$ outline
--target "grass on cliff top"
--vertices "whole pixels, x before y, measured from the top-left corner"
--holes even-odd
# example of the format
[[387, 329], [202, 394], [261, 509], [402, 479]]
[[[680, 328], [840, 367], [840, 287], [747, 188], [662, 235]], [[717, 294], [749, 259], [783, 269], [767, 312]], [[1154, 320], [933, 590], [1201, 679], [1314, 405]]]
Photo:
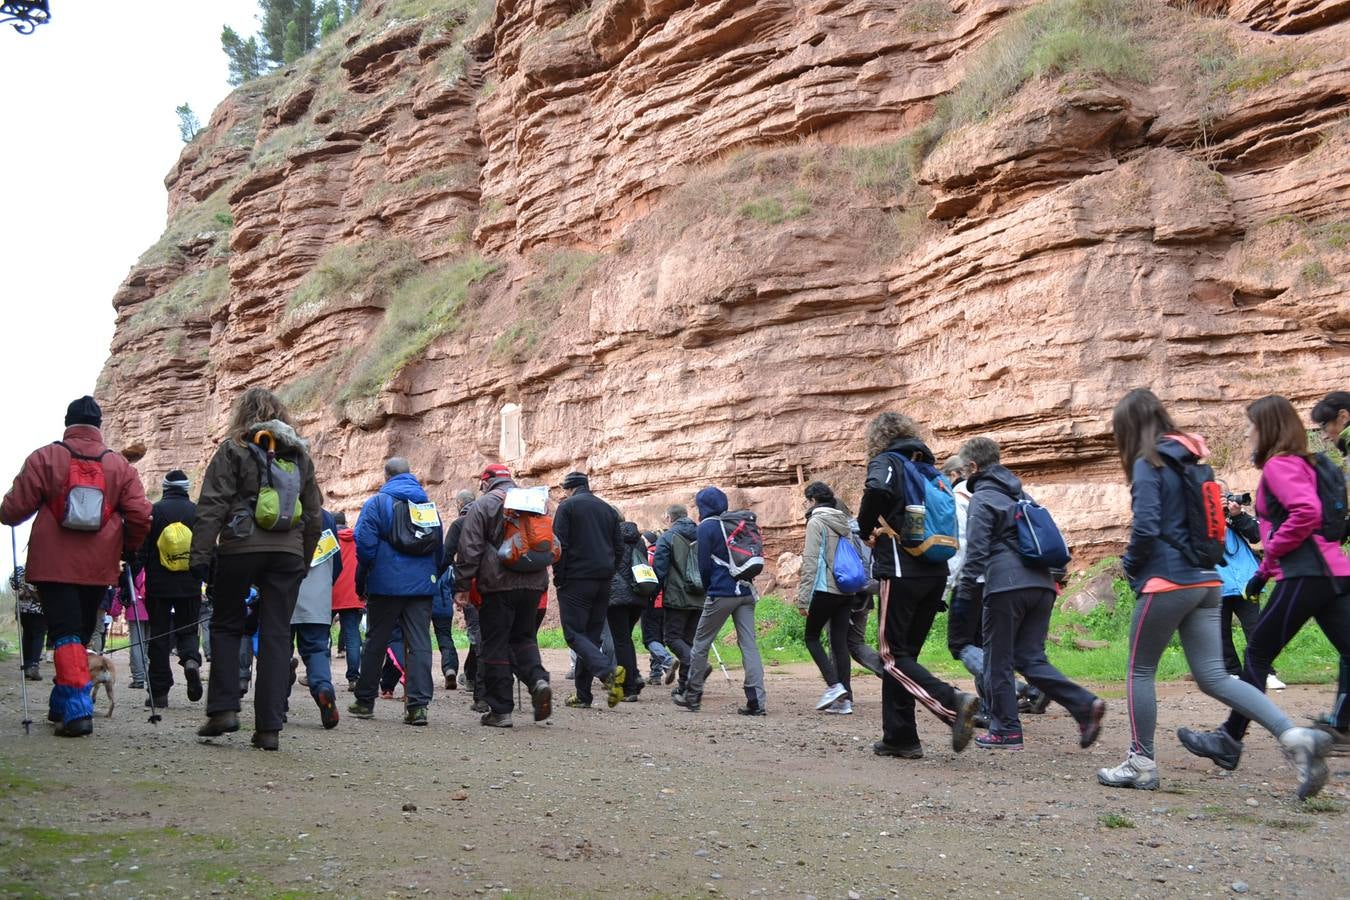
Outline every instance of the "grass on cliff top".
[[422, 271], [423, 265], [416, 255], [410, 242], [396, 239], [384, 239], [351, 244], [341, 244], [329, 248], [297, 285], [286, 302], [287, 317], [301, 316], [316, 311], [330, 302], [365, 293], [374, 294], [396, 289], [405, 281]]

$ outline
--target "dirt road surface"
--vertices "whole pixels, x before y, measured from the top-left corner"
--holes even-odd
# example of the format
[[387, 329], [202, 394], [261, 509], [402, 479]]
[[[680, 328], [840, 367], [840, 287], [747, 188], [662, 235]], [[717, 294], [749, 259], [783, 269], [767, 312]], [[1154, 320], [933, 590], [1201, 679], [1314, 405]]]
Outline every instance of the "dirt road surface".
[[[1332, 758], [1332, 780], [1317, 803], [1293, 800], [1295, 779], [1269, 735], [1254, 729], [1241, 768], [1231, 775], [1185, 753], [1171, 733], [1178, 725], [1212, 727], [1223, 711], [1185, 682], [1162, 688], [1159, 736], [1163, 789], [1152, 793], [1102, 789], [1094, 772], [1123, 758], [1128, 735], [1120, 685], [1102, 687], [1110, 705], [1103, 740], [1087, 751], [1078, 748], [1073, 721], [1059, 709], [1025, 720], [1028, 744], [1024, 752], [951, 751], [948, 732], [929, 716], [920, 720], [926, 755], [920, 762], [878, 758], [870, 750], [879, 733], [879, 681], [855, 675], [856, 713], [848, 718], [814, 712], [822, 684], [810, 665], [769, 669], [770, 716], [751, 720], [734, 714], [742, 689], [714, 672], [700, 714], [677, 710], [661, 687], [613, 710], [564, 709], [566, 655], [546, 652], [557, 693], [555, 717], [541, 726], [520, 715], [513, 731], [481, 728], [463, 692], [437, 691], [426, 729], [404, 726], [399, 703], [379, 702], [373, 722], [345, 717], [335, 731], [323, 731], [308, 693], [297, 685], [279, 754], [249, 747], [252, 713], [247, 701], [240, 734], [207, 743], [193, 736], [203, 714], [176, 686], [162, 723], [147, 724], [142, 695], [122, 689], [113, 719], [97, 719], [92, 739], [57, 739], [43, 720], [47, 684], [37, 685], [33, 734], [21, 732], [17, 679], [0, 685], [0, 894], [74, 896], [338, 895], [343, 896], [545, 896], [1086, 897], [1350, 896], [1350, 757]], [[1299, 720], [1329, 705], [1329, 686], [1282, 691], [1278, 701]]]

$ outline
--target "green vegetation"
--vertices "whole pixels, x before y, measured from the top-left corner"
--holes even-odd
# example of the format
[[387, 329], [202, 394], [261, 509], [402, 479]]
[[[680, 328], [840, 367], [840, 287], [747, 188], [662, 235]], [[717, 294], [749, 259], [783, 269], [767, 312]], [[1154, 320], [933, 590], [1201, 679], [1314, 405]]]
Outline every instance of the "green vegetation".
[[185, 102], [174, 109], [178, 118], [180, 139], [186, 144], [191, 142], [201, 130], [200, 121], [188, 103]]
[[739, 217], [749, 218], [766, 225], [775, 225], [808, 215], [812, 208], [809, 195], [803, 188], [799, 187], [794, 189], [786, 200], [776, 196], [758, 197], [742, 203], [738, 209]]
[[1282, 50], [1234, 58], [1227, 61], [1215, 73], [1220, 86], [1227, 93], [1249, 92], [1266, 87], [1294, 72], [1307, 67], [1311, 60], [1306, 54], [1297, 54]]
[[260, 31], [246, 40], [228, 26], [223, 27], [221, 37], [222, 48], [229, 62], [229, 82], [238, 85], [257, 78], [278, 67], [294, 63], [356, 14], [361, 0], [258, 0]]
[[298, 316], [314, 312], [333, 299], [363, 292], [378, 293], [397, 289], [403, 282], [422, 271], [423, 266], [407, 240], [383, 239], [353, 244], [342, 244], [331, 247], [301, 280], [287, 301], [287, 316]]
[[573, 250], [562, 250], [536, 258], [539, 269], [538, 273], [526, 283], [520, 294], [520, 318], [495, 339], [492, 350], [494, 355], [526, 358], [532, 354], [555, 320], [565, 300], [574, 294], [581, 283], [601, 257], [596, 254]]
[[[185, 259], [180, 245], [204, 239], [210, 239], [209, 256], [222, 256], [228, 253], [229, 228], [234, 224], [227, 198], [233, 183], [221, 187], [199, 203], [181, 208], [169, 223], [163, 235], [138, 259], [138, 266], [145, 267]], [[229, 218], [229, 226], [222, 225], [225, 217]]]
[[940, 30], [954, 21], [955, 16], [946, 0], [918, 0], [900, 12], [899, 19], [901, 26], [912, 32], [931, 32]]
[[311, 368], [306, 374], [284, 385], [278, 390], [278, 394], [291, 411], [302, 411], [312, 408], [319, 399], [337, 383], [339, 375], [356, 352], [350, 348], [340, 352], [327, 362]]
[[382, 321], [371, 342], [371, 348], [339, 395], [342, 402], [374, 395], [386, 385], [401, 369], [421, 355], [434, 340], [459, 328], [471, 286], [500, 269], [500, 264], [477, 256], [471, 257], [422, 272], [403, 281], [391, 296]]
[[1319, 260], [1313, 260], [1302, 265], [1299, 274], [1300, 280], [1317, 285], [1324, 285], [1331, 284], [1333, 280], [1330, 273], [1324, 264]]
[[132, 336], [139, 336], [162, 326], [178, 324], [193, 314], [208, 312], [227, 296], [229, 285], [229, 266], [220, 264], [207, 269], [200, 269], [177, 279], [168, 290], [155, 297], [127, 321], [127, 331]]
[[1102, 826], [1108, 829], [1131, 828], [1137, 827], [1134, 822], [1126, 816], [1114, 813], [1100, 815], [1099, 821]]

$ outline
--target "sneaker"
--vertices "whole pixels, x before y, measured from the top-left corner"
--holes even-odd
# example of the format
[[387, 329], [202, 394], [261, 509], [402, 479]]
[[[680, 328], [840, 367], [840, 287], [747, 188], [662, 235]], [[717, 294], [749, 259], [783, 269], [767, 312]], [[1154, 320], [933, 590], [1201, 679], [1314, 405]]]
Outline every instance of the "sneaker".
[[836, 701], [849, 696], [848, 690], [844, 688], [842, 684], [833, 684], [827, 688], [818, 701], [815, 707], [817, 711], [823, 711], [833, 705]]
[[[142, 681], [132, 681], [129, 685], [129, 689], [134, 690], [144, 690], [146, 684]], [[28, 680], [36, 680], [31, 678]], [[27, 677], [27, 674], [24, 676]]]
[[451, 671], [444, 674], [444, 688], [449, 691], [457, 690], [457, 673]]
[[315, 699], [319, 709], [323, 726], [327, 730], [334, 728], [339, 724], [339, 715], [337, 707], [336, 696], [330, 687], [319, 691]]
[[1269, 673], [1266, 678], [1266, 691], [1277, 691], [1286, 689], [1287, 685], [1283, 682], [1273, 673]]
[[495, 713], [489, 712], [480, 717], [480, 725], [488, 727], [505, 728], [509, 728], [513, 727], [510, 713]]
[[195, 659], [188, 659], [183, 664], [183, 670], [186, 683], [187, 698], [191, 702], [199, 702], [203, 694], [202, 680], [200, 673], [200, 663]]
[[476, 700], [471, 706], [471, 711], [477, 713], [486, 713], [490, 711], [490, 707], [485, 700]]
[[1100, 783], [1105, 786], [1146, 790], [1157, 790], [1160, 783], [1156, 761], [1131, 751], [1124, 762], [1118, 766], [1110, 769], [1104, 768], [1098, 771], [1097, 776]]
[[766, 709], [757, 705], [748, 705], [738, 707], [737, 711], [738, 715], [744, 716], [761, 717], [768, 715]]
[[675, 682], [678, 676], [680, 666], [680, 662], [677, 658], [666, 671], [662, 680], [664, 684], [668, 686]]
[[152, 708], [152, 702], [154, 709], [164, 710], [168, 708], [169, 704], [167, 695], [154, 697], [147, 697], [143, 704], [144, 708]]
[[359, 700], [349, 705], [348, 712], [356, 718], [366, 719], [370, 719], [374, 718], [373, 705], [361, 702]]
[[1285, 731], [1279, 738], [1279, 744], [1286, 758], [1293, 766], [1299, 777], [1297, 795], [1300, 800], [1305, 800], [1318, 794], [1327, 781], [1328, 769], [1324, 759], [1333, 744], [1331, 736], [1317, 729], [1297, 726]]
[[[42, 680], [38, 664], [34, 664], [24, 669], [24, 679], [31, 681], [40, 681]], [[132, 688], [144, 689], [144, 682], [138, 682], [133, 684]]]
[[54, 734], [61, 737], [83, 737], [92, 735], [93, 730], [91, 717], [86, 716], [62, 723], [56, 727]]
[[255, 731], [251, 739], [251, 743], [255, 748], [267, 751], [275, 751], [279, 750], [279, 731]]
[[921, 744], [917, 743], [910, 746], [901, 746], [889, 744], [884, 741], [876, 741], [872, 746], [873, 751], [875, 755], [915, 760], [923, 758], [923, 749]]
[[967, 747], [973, 737], [974, 727], [973, 719], [979, 708], [980, 702], [978, 696], [965, 692], [958, 692], [956, 699], [956, 718], [952, 726], [952, 747], [954, 751], [959, 753]]
[[1024, 742], [1022, 733], [1018, 732], [1003, 734], [990, 732], [975, 736], [974, 741], [979, 748], [995, 750], [1010, 750], [1019, 751], [1023, 749]]
[[1092, 702], [1087, 720], [1079, 723], [1080, 731], [1080, 747], [1085, 749], [1091, 746], [1096, 741], [1100, 734], [1102, 720], [1106, 710], [1106, 704], [1102, 699], [1098, 698]]
[[604, 682], [607, 692], [607, 704], [611, 709], [623, 700], [626, 671], [623, 665], [616, 665], [613, 672]]
[[691, 712], [698, 712], [701, 706], [701, 697], [692, 694], [688, 691], [672, 695], [672, 700], [676, 706]]
[[1337, 728], [1329, 722], [1320, 722], [1313, 726], [1331, 736], [1332, 744], [1327, 753], [1337, 755], [1342, 755], [1350, 753], [1350, 729], [1343, 730]]
[[458, 686], [463, 689], [472, 690], [472, 686], [470, 680], [464, 672], [460, 672], [457, 678]]
[[573, 693], [566, 698], [565, 705], [570, 708], [584, 709], [588, 709], [592, 708], [592, 701], [582, 701], [577, 694]]
[[1237, 769], [1244, 746], [1221, 728], [1211, 732], [1196, 732], [1184, 727], [1177, 730], [1177, 737], [1186, 749], [1195, 755], [1210, 759], [1221, 768], [1230, 771]]
[[622, 698], [621, 702], [628, 703], [639, 702], [640, 697], [636, 694], [625, 694]]
[[208, 717], [207, 721], [197, 729], [197, 735], [201, 737], [217, 737], [224, 734], [237, 732], [240, 728], [237, 712], [227, 711], [214, 714]]
[[853, 712], [853, 705], [851, 700], [841, 698], [833, 703], [831, 706], [824, 710], [827, 714], [846, 715], [851, 715]]
[[425, 707], [415, 707], [409, 708], [405, 711], [404, 724], [415, 726], [426, 726], [428, 722], [427, 712]]
[[546, 720], [551, 716], [552, 695], [550, 682], [545, 679], [539, 679], [531, 691], [531, 698], [535, 723]]

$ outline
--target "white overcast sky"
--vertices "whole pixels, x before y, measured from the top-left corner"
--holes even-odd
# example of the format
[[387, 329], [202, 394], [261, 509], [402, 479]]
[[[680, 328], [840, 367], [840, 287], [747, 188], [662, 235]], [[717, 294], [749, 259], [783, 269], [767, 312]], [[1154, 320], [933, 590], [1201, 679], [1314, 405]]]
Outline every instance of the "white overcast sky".
[[[227, 23], [244, 35], [256, 31], [256, 0], [51, 0], [52, 22], [26, 36], [0, 26], [0, 216], [0, 291], [4, 341], [0, 354], [0, 410], [0, 482], [6, 490], [28, 452], [61, 436], [67, 402], [93, 390], [113, 333], [112, 295], [139, 255], [159, 237], [165, 225], [166, 201], [163, 179], [181, 151], [174, 108], [187, 100], [205, 125], [216, 104], [229, 92], [226, 61], [219, 44], [220, 27]], [[0, 571], [8, 572], [9, 550], [0, 551]]]

